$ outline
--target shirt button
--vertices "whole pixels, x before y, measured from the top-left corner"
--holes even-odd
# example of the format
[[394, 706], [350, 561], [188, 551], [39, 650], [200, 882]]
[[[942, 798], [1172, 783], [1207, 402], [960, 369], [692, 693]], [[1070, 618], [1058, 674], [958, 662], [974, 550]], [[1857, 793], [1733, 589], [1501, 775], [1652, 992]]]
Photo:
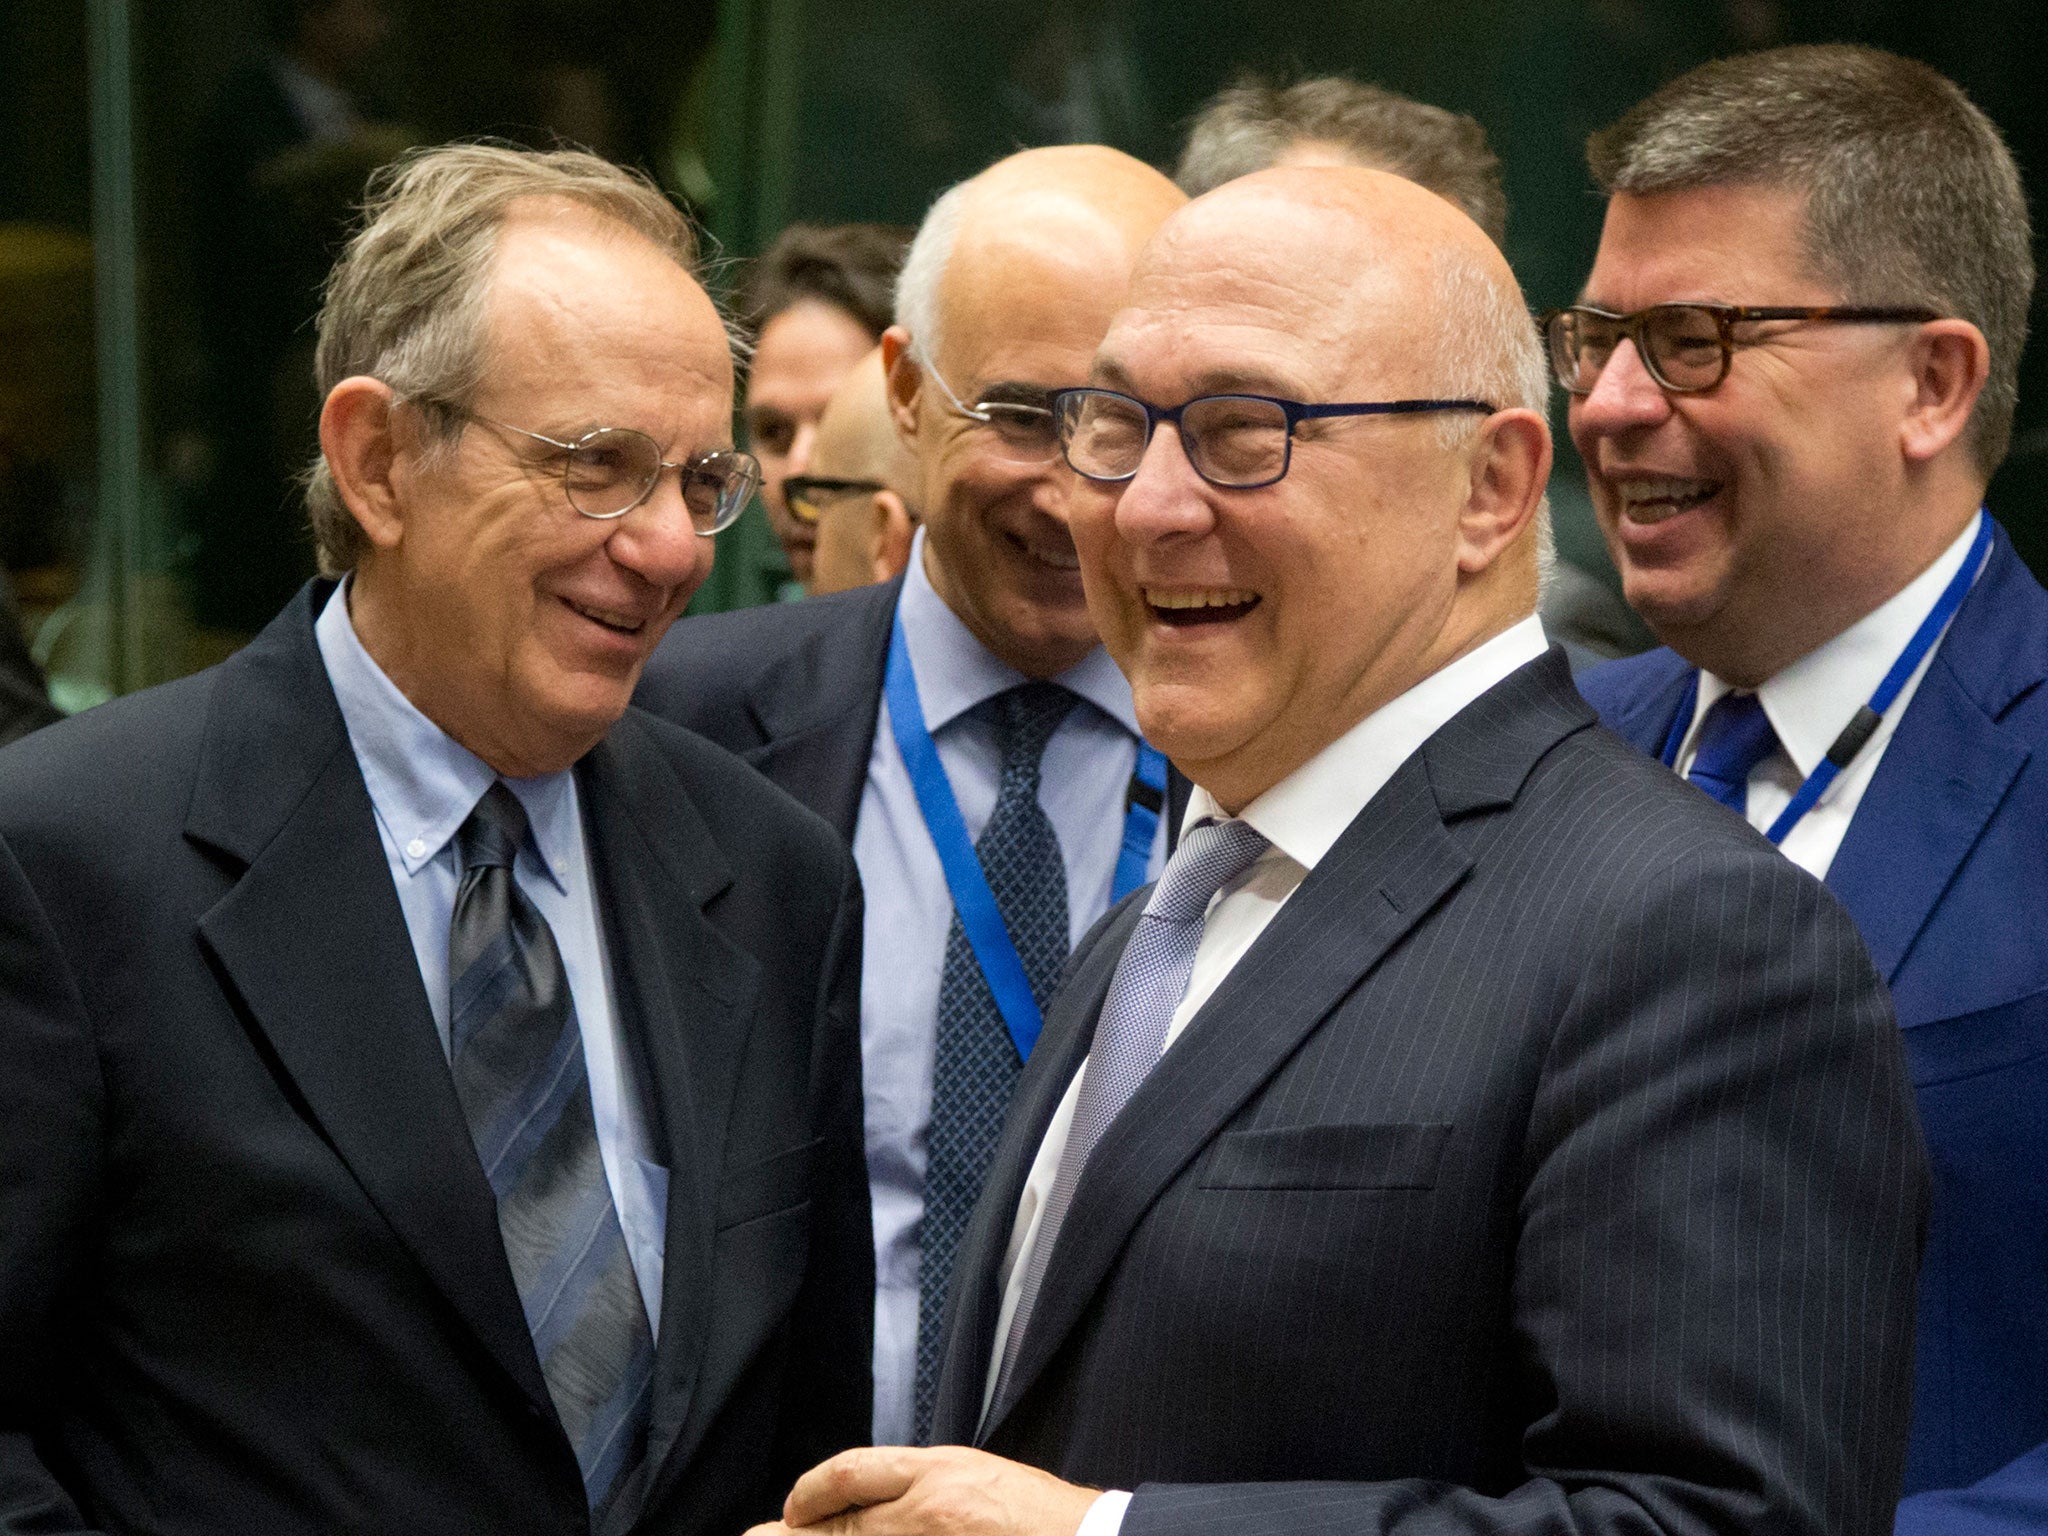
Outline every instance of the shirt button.
[[568, 868], [566, 861], [556, 861], [552, 867], [557, 876], [566, 879]]
[[423, 857], [427, 851], [427, 846], [424, 840], [416, 837], [406, 845], [406, 853], [409, 858], [417, 859]]

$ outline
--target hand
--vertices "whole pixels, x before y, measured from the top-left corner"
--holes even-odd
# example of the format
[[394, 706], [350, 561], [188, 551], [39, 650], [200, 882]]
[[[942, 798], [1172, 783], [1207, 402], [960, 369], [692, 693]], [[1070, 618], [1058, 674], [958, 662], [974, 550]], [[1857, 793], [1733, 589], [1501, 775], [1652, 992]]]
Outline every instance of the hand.
[[803, 1475], [785, 1502], [783, 1522], [756, 1527], [748, 1536], [789, 1536], [797, 1530], [812, 1536], [1073, 1536], [1100, 1491], [1072, 1485], [1038, 1469], [963, 1447], [880, 1447], [843, 1452]]

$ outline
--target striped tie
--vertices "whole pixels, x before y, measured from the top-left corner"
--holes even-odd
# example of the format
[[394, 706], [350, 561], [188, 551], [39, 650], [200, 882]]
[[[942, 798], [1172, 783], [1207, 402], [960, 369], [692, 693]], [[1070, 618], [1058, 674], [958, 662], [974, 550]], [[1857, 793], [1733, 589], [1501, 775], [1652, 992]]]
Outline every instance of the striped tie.
[[504, 1247], [550, 1395], [579, 1464], [595, 1531], [622, 1497], [633, 1502], [644, 1448], [654, 1353], [649, 1323], [602, 1165], [581, 1039], [561, 957], [546, 922], [513, 878], [512, 865], [529, 829], [520, 804], [503, 782], [495, 782], [457, 834], [462, 868], [450, 935], [450, 1051], [456, 1090], [496, 1203]]

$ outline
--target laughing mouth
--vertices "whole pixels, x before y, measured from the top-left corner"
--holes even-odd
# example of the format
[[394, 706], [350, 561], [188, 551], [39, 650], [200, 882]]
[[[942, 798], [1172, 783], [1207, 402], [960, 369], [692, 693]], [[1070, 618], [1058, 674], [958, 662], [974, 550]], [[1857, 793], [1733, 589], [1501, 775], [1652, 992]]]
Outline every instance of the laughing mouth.
[[614, 633], [627, 636], [638, 636], [646, 627], [646, 620], [630, 613], [603, 609], [581, 603], [564, 597], [563, 602], [577, 614]]
[[1078, 572], [1079, 558], [1071, 543], [1047, 543], [1031, 539], [1013, 532], [1005, 532], [1004, 536], [1014, 548], [1036, 564], [1060, 572]]
[[1633, 524], [1648, 525], [1659, 523], [1711, 500], [1722, 488], [1722, 482], [1674, 477], [1634, 478], [1617, 483], [1622, 517]]
[[1176, 626], [1222, 623], [1237, 619], [1250, 612], [1260, 601], [1259, 594], [1244, 589], [1214, 588], [1173, 590], [1146, 588], [1141, 592], [1153, 617], [1160, 622]]

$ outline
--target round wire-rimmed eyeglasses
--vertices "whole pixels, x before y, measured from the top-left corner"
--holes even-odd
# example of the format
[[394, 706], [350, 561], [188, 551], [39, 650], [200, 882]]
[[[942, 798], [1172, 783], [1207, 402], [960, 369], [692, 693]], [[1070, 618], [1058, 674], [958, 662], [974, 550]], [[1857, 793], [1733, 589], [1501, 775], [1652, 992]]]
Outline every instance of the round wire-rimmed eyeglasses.
[[1196, 397], [1177, 407], [1162, 408], [1118, 391], [1091, 387], [1057, 391], [1051, 400], [1062, 453], [1070, 467], [1085, 478], [1110, 484], [1128, 480], [1136, 473], [1159, 423], [1174, 425], [1190, 464], [1201, 478], [1223, 489], [1256, 489], [1279, 482], [1289, 471], [1294, 434], [1301, 421], [1345, 417], [1410, 415], [1454, 411], [1494, 414], [1495, 405], [1471, 399], [1423, 399], [1315, 404], [1255, 394], [1217, 394]]
[[763, 473], [757, 460], [743, 450], [707, 449], [681, 461], [665, 461], [654, 438], [632, 427], [599, 427], [567, 441], [522, 428], [447, 402], [425, 402], [471, 422], [530, 439], [554, 450], [549, 462], [560, 476], [571, 508], [586, 518], [603, 521], [622, 517], [650, 498], [665, 470], [677, 470], [684, 502], [695, 534], [708, 538], [732, 524], [760, 485]]

